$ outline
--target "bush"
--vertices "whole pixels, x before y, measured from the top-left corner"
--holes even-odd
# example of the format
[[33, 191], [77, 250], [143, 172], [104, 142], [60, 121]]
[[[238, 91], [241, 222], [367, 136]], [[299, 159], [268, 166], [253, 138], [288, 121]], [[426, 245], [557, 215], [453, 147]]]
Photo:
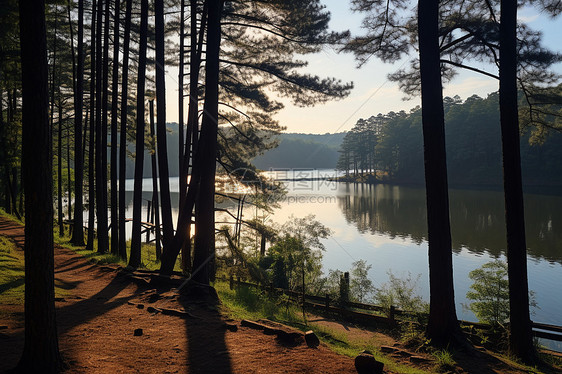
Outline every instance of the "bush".
[[417, 295], [417, 283], [421, 275], [418, 275], [414, 280], [409, 272], [406, 278], [402, 278], [396, 277], [389, 269], [388, 271], [389, 281], [385, 283], [379, 288], [376, 289], [374, 296], [376, 303], [387, 308], [394, 306], [405, 311], [420, 313], [428, 311], [428, 303], [425, 302], [421, 296]]
[[[496, 260], [484, 264], [481, 267], [470, 272], [469, 277], [475, 282], [469, 287], [473, 290], [466, 293], [467, 298], [474, 301], [468, 307], [476, 316], [480, 321], [492, 324], [502, 324], [509, 320], [509, 286], [507, 268], [507, 263], [500, 260]], [[529, 290], [529, 302], [531, 307], [537, 307], [534, 297], [534, 292]]]

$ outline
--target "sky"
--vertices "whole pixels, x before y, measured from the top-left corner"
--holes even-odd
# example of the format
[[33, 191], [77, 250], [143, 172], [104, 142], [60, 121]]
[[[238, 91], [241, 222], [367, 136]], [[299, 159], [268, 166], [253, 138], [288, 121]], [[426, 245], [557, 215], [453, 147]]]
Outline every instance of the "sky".
[[[396, 83], [388, 81], [387, 75], [407, 65], [410, 58], [416, 58], [414, 54], [393, 64], [386, 64], [374, 58], [370, 60], [359, 69], [352, 54], [339, 54], [330, 47], [318, 54], [305, 56], [310, 65], [303, 71], [323, 77], [334, 77], [346, 82], [354, 82], [354, 88], [347, 98], [337, 101], [332, 101], [312, 107], [302, 108], [293, 106], [290, 102], [284, 100], [285, 108], [274, 117], [286, 128], [286, 132], [311, 133], [319, 134], [349, 131], [359, 119], [392, 111], [409, 110], [420, 104], [419, 97], [405, 102], [404, 96]], [[498, 90], [498, 81], [473, 72], [459, 71], [458, 75], [450, 82], [444, 85], [444, 96], [459, 95], [463, 100], [474, 94], [485, 97], [490, 93]], [[519, 19], [527, 23], [532, 29], [543, 31], [543, 44], [554, 51], [562, 52], [562, 16], [554, 20], [532, 8], [519, 9]], [[331, 14], [330, 28], [335, 31], [350, 30], [354, 36], [363, 34], [360, 27], [363, 15], [359, 13], [353, 13], [349, 8], [349, 1], [335, 0], [322, 0]], [[177, 94], [177, 69], [169, 68], [167, 76], [167, 118], [169, 122], [178, 121]], [[562, 74], [562, 64], [557, 64], [553, 69]], [[494, 68], [490, 66], [487, 70], [494, 73]]]

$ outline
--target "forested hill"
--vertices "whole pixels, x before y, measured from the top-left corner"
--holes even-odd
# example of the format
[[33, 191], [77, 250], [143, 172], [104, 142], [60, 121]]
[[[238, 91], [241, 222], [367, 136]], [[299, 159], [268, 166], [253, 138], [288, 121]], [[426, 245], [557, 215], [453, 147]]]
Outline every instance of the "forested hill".
[[[463, 101], [458, 98], [445, 98], [444, 102], [448, 176], [451, 185], [500, 186], [502, 182], [502, 160], [498, 94], [494, 93], [484, 99], [475, 95]], [[359, 121], [343, 140], [338, 169], [369, 169], [374, 162], [375, 168], [380, 171], [378, 176], [396, 183], [411, 183], [422, 184], [424, 180], [424, 167], [421, 110], [417, 107], [408, 113], [404, 112], [383, 114]], [[562, 133], [551, 130], [529, 127], [522, 130], [521, 143], [521, 150], [523, 181], [526, 186], [562, 186]], [[525, 104], [521, 103], [521, 109], [525, 110]], [[521, 123], [526, 118], [522, 114]]]
[[[284, 133], [278, 135], [279, 147], [270, 150], [255, 158], [253, 162], [259, 169], [266, 170], [273, 168], [335, 168], [339, 154], [338, 151], [346, 133], [327, 134], [314, 134]], [[178, 176], [178, 123], [167, 123], [167, 141], [168, 157], [170, 176], [174, 177]], [[151, 163], [149, 151], [145, 151], [144, 168], [144, 177], [151, 177]], [[134, 178], [134, 160], [128, 157], [126, 173], [127, 178]]]
[[[168, 152], [167, 152], [170, 175], [171, 177], [175, 177], [179, 176], [179, 162], [178, 141], [179, 143], [178, 134], [178, 124], [174, 122], [175, 123], [167, 123], [167, 148]], [[147, 150], [145, 146], [143, 169], [143, 176], [147, 178], [152, 176], [151, 169], [151, 155], [149, 150]], [[126, 164], [126, 178], [130, 179], [134, 178], [134, 159], [130, 157], [127, 157]], [[129, 143], [128, 148], [131, 152], [134, 148], [132, 143]]]
[[265, 170], [272, 168], [335, 168], [339, 154], [338, 151], [346, 133], [327, 134], [311, 134], [286, 133], [278, 135], [279, 144], [277, 148], [272, 149], [257, 157], [253, 161], [254, 165], [260, 169]]
[[[253, 162], [259, 169], [266, 170], [270, 168], [335, 168], [339, 157], [346, 146], [357, 151], [362, 145], [351, 141], [354, 135], [366, 144], [375, 144], [373, 152], [377, 170], [384, 171], [387, 180], [397, 183], [411, 183], [422, 184], [424, 180], [423, 153], [423, 143], [421, 127], [421, 111], [417, 108], [408, 112], [380, 114], [361, 121], [348, 133], [324, 134], [309, 134], [287, 133], [278, 135], [279, 146], [255, 158]], [[494, 93], [485, 98], [473, 96], [464, 101], [454, 98], [445, 98], [444, 103], [446, 122], [447, 158], [450, 185], [500, 186], [502, 182], [501, 149], [498, 96]], [[539, 186], [562, 186], [562, 133], [549, 131], [541, 141], [531, 141], [535, 128], [523, 129], [521, 140], [521, 153], [524, 184]], [[171, 176], [178, 176], [178, 135], [176, 123], [168, 123], [167, 147]], [[149, 152], [145, 152], [144, 176], [149, 178], [151, 166]], [[368, 143], [368, 134], [361, 134], [374, 125], [375, 143]], [[129, 158], [127, 166], [127, 178], [133, 178], [134, 162]], [[344, 169], [341, 158], [339, 169]]]

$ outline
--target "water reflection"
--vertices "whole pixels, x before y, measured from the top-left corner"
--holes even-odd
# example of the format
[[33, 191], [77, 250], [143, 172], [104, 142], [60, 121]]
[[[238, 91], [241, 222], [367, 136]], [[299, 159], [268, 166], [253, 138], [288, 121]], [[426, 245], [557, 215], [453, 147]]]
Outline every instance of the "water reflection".
[[[386, 185], [341, 184], [337, 193], [338, 205], [348, 223], [352, 223], [361, 233], [384, 234], [390, 237], [408, 239], [418, 244], [427, 241], [425, 190], [421, 188]], [[505, 253], [506, 241], [503, 194], [499, 191], [450, 190], [450, 207], [453, 250], [458, 253], [464, 248], [473, 253], [480, 254], [486, 253], [496, 258]], [[527, 244], [529, 248], [529, 256], [535, 259], [545, 259], [551, 262], [562, 263], [562, 253], [559, 248], [562, 241], [562, 197], [528, 194], [525, 197]]]

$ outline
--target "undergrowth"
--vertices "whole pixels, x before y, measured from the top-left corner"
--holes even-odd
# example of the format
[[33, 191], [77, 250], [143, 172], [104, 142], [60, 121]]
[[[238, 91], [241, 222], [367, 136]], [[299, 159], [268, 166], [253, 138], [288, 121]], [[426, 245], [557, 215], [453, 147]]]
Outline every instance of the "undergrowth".
[[344, 333], [319, 324], [305, 322], [302, 316], [301, 309], [291, 303], [284, 297], [271, 298], [266, 292], [249, 287], [240, 287], [234, 290], [230, 290], [228, 282], [217, 281], [214, 285], [223, 305], [223, 312], [229, 317], [237, 319], [267, 319], [285, 324], [294, 327], [303, 331], [310, 330], [314, 331], [317, 336], [334, 351], [353, 358], [365, 349], [371, 352], [377, 360], [383, 363], [386, 369], [396, 373], [406, 373], [410, 374], [427, 373], [427, 371], [396, 363], [379, 351], [373, 344], [360, 339], [351, 339]]

